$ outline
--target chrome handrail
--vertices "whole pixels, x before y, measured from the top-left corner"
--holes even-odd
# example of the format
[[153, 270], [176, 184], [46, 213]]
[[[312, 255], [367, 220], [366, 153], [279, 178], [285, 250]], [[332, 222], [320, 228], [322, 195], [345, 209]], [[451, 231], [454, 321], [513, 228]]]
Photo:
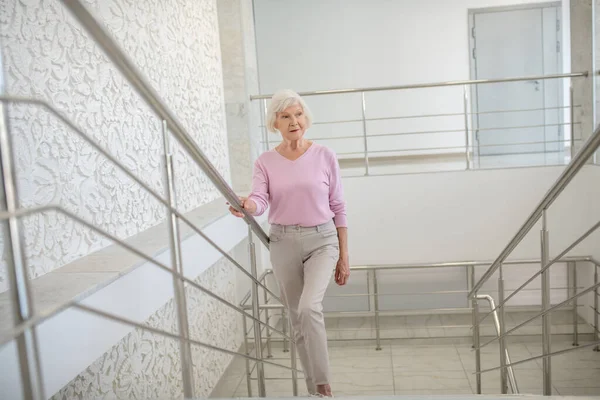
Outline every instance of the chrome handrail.
[[[569, 78], [586, 77], [590, 74], [587, 72], [580, 72], [546, 75], [538, 75], [518, 77], [494, 79], [465, 80], [441, 82], [403, 85], [359, 88], [340, 89], [300, 92], [299, 95], [304, 96], [357, 93], [396, 90], [415, 89], [424, 88], [445, 87], [469, 85], [499, 83], [523, 81], [536, 80], [544, 80], [562, 78]], [[271, 98], [274, 94], [263, 94], [261, 95], [251, 95], [250, 100], [266, 100]]]
[[160, 194], [145, 183], [112, 155], [103, 147], [88, 135], [78, 126], [48, 102], [44, 100], [18, 96], [14, 96], [0, 95], [0, 102], [7, 103], [36, 105], [42, 107], [69, 127], [74, 133], [116, 166], [122, 172], [151, 195], [157, 201], [167, 208], [167, 210], [173, 213], [180, 219], [188, 225], [191, 229], [229, 261], [246, 276], [259, 285], [278, 301], [281, 302], [278, 296], [263, 285], [249, 272], [238, 262], [200, 229], [187, 217], [167, 202]]
[[61, 0], [101, 48], [127, 80], [159, 118], [167, 123], [169, 129], [187, 153], [198, 165], [227, 200], [231, 204], [242, 212], [246, 221], [264, 245], [269, 247], [269, 238], [258, 222], [242, 208], [238, 196], [222, 177], [181, 123], [165, 104], [157, 93], [111, 37], [106, 32], [87, 9], [81, 4], [80, 0]]
[[560, 176], [551, 187], [519, 230], [511, 240], [486, 272], [474, 286], [468, 296], [469, 298], [473, 298], [475, 294], [481, 287], [494, 273], [525, 237], [539, 220], [543, 214], [563, 191], [575, 176], [579, 172], [600, 146], [600, 126], [599, 126], [567, 166]]
[[[11, 218], [21, 218], [38, 213], [47, 212], [56, 212], [66, 216], [80, 224], [113, 241], [129, 251], [166, 272], [171, 274], [177, 278], [212, 298], [237, 312], [261, 325], [268, 325], [259, 318], [249, 314], [239, 307], [209, 290], [187, 277], [178, 272], [174, 271], [167, 265], [155, 259], [106, 231], [96, 226], [73, 213], [59, 206], [42, 206], [19, 210], [11, 212], [0, 211], [0, 221]], [[12, 334], [5, 337], [0, 337], [0, 346], [13, 339]], [[56, 307], [55, 313], [45, 317], [48, 318], [62, 311], [63, 307]], [[25, 322], [22, 327], [14, 331], [23, 331], [29, 328]], [[286, 334], [274, 328], [269, 326], [269, 328], [278, 333], [285, 336]], [[264, 290], [270, 290], [265, 285]], [[71, 304], [76, 306], [76, 303]]]
[[[507, 367], [508, 382], [509, 382], [513, 394], [519, 394], [519, 391], [511, 361], [511, 360], [508, 348], [505, 348], [505, 353], [504, 355]], [[484, 300], [488, 302], [493, 312], [494, 325], [498, 336], [500, 336], [502, 331], [498, 315], [496, 308], [495, 302], [492, 296], [488, 295], [478, 295], [477, 298], [479, 300]]]

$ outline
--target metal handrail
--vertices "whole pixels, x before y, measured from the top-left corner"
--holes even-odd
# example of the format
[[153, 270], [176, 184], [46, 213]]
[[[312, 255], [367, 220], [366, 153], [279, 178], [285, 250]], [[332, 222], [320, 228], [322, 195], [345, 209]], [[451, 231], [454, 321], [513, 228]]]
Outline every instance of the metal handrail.
[[202, 151], [198, 145], [176, 117], [165, 104], [157, 93], [111, 37], [106, 32], [87, 9], [81, 4], [80, 0], [61, 0], [64, 4], [106, 54], [131, 85], [159, 118], [167, 123], [168, 127], [183, 148], [194, 161], [198, 165], [227, 200], [231, 204], [242, 212], [245, 220], [251, 227], [254, 232], [265, 246], [269, 247], [269, 238], [258, 222], [242, 208], [239, 198]]
[[140, 186], [169, 211], [173, 213], [184, 222], [196, 233], [238, 269], [255, 283], [259, 285], [278, 301], [281, 302], [280, 298], [266, 287], [230, 255], [200, 229], [188, 218], [175, 208], [158, 193], [133, 173], [122, 163], [113, 156], [79, 127], [47, 101], [39, 99], [17, 96], [12, 96], [0, 95], [0, 102], [20, 104], [28, 104], [41, 106], [69, 127], [74, 133], [111, 162], [122, 172]]
[[[19, 210], [12, 212], [0, 211], [0, 221], [14, 217], [20, 218], [39, 213], [53, 211], [64, 215], [113, 241], [148, 262], [169, 273], [210, 297], [218, 301], [237, 312], [261, 325], [265, 325], [274, 331], [282, 335], [287, 336], [286, 334], [270, 326], [259, 318], [249, 314], [239, 307], [202, 286], [191, 279], [186, 277], [180, 273], [172, 270], [170, 267], [139, 250], [129, 244], [106, 231], [90, 223], [73, 213], [59, 206], [42, 206]], [[6, 337], [0, 337], [0, 345], [14, 339], [12, 333]], [[22, 324], [22, 327], [15, 329], [15, 332], [22, 332], [30, 327], [26, 324]], [[60, 306], [55, 309], [54, 313], [46, 316], [48, 318], [62, 311], [63, 307]], [[74, 306], [78, 303], [75, 302], [66, 302]], [[293, 339], [285, 337], [289, 340]]]
[[[600, 345], [600, 341], [596, 341], [584, 344], [570, 349], [566, 349], [558, 351], [545, 355], [536, 356], [532, 357], [522, 360], [513, 362], [509, 365], [505, 365], [504, 368], [506, 368], [522, 364], [536, 360], [540, 359], [549, 358], [557, 355], [561, 355], [587, 348], [594, 347]], [[478, 375], [483, 374], [489, 372], [496, 371], [501, 369], [504, 367], [499, 366], [492, 368], [488, 369], [477, 372]]]
[[[474, 115], [502, 114], [507, 113], [530, 112], [562, 109], [563, 110], [570, 109], [570, 106], [559, 106], [555, 107], [534, 108], [528, 109], [514, 109], [490, 111], [467, 112], [467, 115], [473, 116]], [[411, 115], [392, 117], [385, 117], [365, 118], [366, 121], [382, 121], [386, 120], [409, 119], [443, 117], [463, 116], [465, 113], [444, 113], [442, 114], [431, 114]], [[342, 120], [324, 121], [312, 122], [312, 125], [323, 125], [332, 124], [351, 123], [362, 122], [362, 119], [353, 119], [349, 120]], [[257, 126], [260, 128], [266, 128], [266, 126], [261, 124]], [[581, 105], [574, 105], [575, 108], [581, 108]]]
[[[388, 137], [431, 134], [450, 133], [462, 133], [466, 130], [463, 128], [459, 129], [452, 129], [428, 131], [420, 131], [400, 132], [392, 133], [370, 134], [368, 136], [369, 138]], [[503, 130], [524, 129], [528, 129], [544, 127], [560, 126], [571, 125], [570, 121], [569, 123], [549, 124], [541, 125], [512, 126], [493, 128], [481, 128], [477, 131], [494, 131]], [[311, 137], [310, 140], [331, 140], [362, 139], [363, 135], [354, 135], [350, 136], [342, 136], [320, 137]], [[508, 145], [528, 144], [518, 142], [516, 143], [509, 143], [505, 145]], [[542, 143], [552, 143], [551, 141], [539, 142]], [[574, 122], [575, 125], [580, 125], [580, 122]], [[565, 142], [570, 139], [558, 141], [561, 142]], [[270, 144], [274, 142], [266, 142]]]
[[509, 330], [503, 334], [485, 343], [478, 347], [478, 349], [483, 348], [494, 342], [505, 338], [513, 332], [519, 329], [533, 321], [569, 304], [574, 300], [582, 296], [591, 292], [595, 292], [600, 287], [600, 283], [595, 283], [595, 284], [580, 292], [570, 297], [566, 300], [560, 303], [548, 308], [514, 327]]
[[494, 273], [530, 231], [542, 216], [545, 210], [547, 210], [575, 176], [583, 167], [587, 161], [591, 158], [600, 145], [600, 126], [599, 126], [567, 166], [561, 175], [555, 182], [516, 234], [511, 240], [486, 272], [474, 286], [468, 296], [469, 298], [473, 298], [475, 294], [481, 287]]
[[[389, 264], [383, 264], [361, 265], [350, 266], [351, 271], [367, 271], [414, 269], [449, 268], [485, 266], [492, 264], [494, 260], [486, 261], [463, 261], [449, 262], [427, 263]], [[563, 256], [552, 261], [553, 264], [559, 262], [563, 263], [574, 262], [589, 262], [600, 265], [600, 263], [590, 256], [573, 256], [569, 257]], [[517, 259], [504, 261], [504, 266], [513, 266], [535, 264], [539, 264], [541, 259]], [[467, 290], [453, 291], [421, 292], [424, 294], [432, 294], [471, 293]], [[260, 309], [277, 309], [286, 308], [279, 304], [261, 304]], [[240, 307], [249, 307], [246, 303], [250, 300], [251, 294], [249, 290], [239, 303]], [[267, 269], [258, 277], [259, 281], [263, 282], [266, 276], [274, 274], [272, 269]], [[494, 308], [492, 308], [490, 312], [481, 319], [484, 319], [504, 304], [499, 304]], [[345, 297], [358, 296], [366, 296], [361, 294], [344, 295]], [[378, 293], [379, 296], [392, 295], [398, 294], [386, 294]], [[565, 289], [569, 288], [559, 288], [554, 287], [553, 290]], [[531, 289], [535, 291], [541, 289]], [[365, 294], [368, 296], [373, 294]]]
[[[73, 304], [74, 307], [86, 312], [127, 325], [177, 340], [181, 339], [179, 335], [168, 332], [163, 330], [139, 323], [129, 319], [89, 306], [81, 304]], [[285, 365], [267, 361], [262, 358], [253, 357], [247, 354], [237, 352], [192, 339], [183, 339], [188, 342], [188, 343], [233, 356], [238, 356], [261, 363], [292, 371], [302, 372], [296, 369]]]
[[[495, 79], [466, 80], [431, 83], [390, 86], [343, 89], [326, 90], [316, 91], [300, 92], [299, 96], [313, 96], [318, 95], [341, 94], [358, 93], [382, 91], [427, 88], [459, 86], [481, 84], [499, 83], [536, 80], [545, 80], [561, 78], [567, 78], [586, 77], [590, 74], [587, 72], [580, 72], [560, 74], [544, 75], [538, 75], [519, 77]], [[266, 94], [262, 95], [251, 95], [249, 99], [253, 100], [270, 99], [274, 94]]]
[[[513, 368], [512, 369], [511, 360], [508, 348], [505, 348], [505, 353], [504, 355], [507, 366], [508, 381], [510, 385], [513, 394], [518, 394], [519, 391]], [[495, 302], [492, 296], [488, 295], [478, 295], [477, 298], [479, 300], [484, 300], [488, 302], [491, 309], [496, 310]], [[493, 311], [493, 316], [495, 328], [498, 336], [500, 336], [502, 331], [497, 311]]]
[[[509, 301], [513, 297], [522, 290], [534, 280], [543, 273], [556, 263], [562, 260], [567, 254], [584, 240], [597, 230], [600, 226], [600, 221], [595, 224], [576, 240], [557, 256], [551, 260], [545, 265], [537, 272], [518, 288], [514, 291], [502, 301], [498, 304], [498, 308], [501, 307]], [[597, 265], [600, 264], [592, 258], [587, 261], [590, 261]]]

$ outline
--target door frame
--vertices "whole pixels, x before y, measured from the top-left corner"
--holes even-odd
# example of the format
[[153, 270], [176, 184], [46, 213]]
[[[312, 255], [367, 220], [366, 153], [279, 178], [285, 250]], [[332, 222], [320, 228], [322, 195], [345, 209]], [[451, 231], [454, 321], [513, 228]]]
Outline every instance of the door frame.
[[[536, 9], [541, 9], [555, 7], [559, 10], [560, 29], [561, 33], [564, 24], [562, 20], [562, 1], [552, 1], [514, 5], [500, 6], [467, 9], [468, 17], [467, 35], [469, 44], [467, 57], [469, 61], [469, 79], [474, 80], [478, 79], [476, 62], [473, 56], [476, 46], [476, 38], [474, 37], [475, 19], [475, 14], [477, 14]], [[478, 130], [479, 125], [478, 102], [478, 94], [477, 85], [470, 85], [469, 108], [471, 115], [469, 119], [471, 127], [470, 135], [470, 140], [473, 150], [473, 164], [477, 157], [478, 167], [481, 167], [480, 160], [479, 133]], [[557, 73], [561, 73], [563, 69], [562, 61], [564, 44], [562, 42], [562, 35], [558, 34], [557, 36], [560, 42], [560, 50], [557, 57]], [[564, 140], [564, 113], [559, 111], [559, 140]], [[564, 90], [563, 85], [559, 83], [559, 99], [563, 99], [560, 104], [564, 104]]]

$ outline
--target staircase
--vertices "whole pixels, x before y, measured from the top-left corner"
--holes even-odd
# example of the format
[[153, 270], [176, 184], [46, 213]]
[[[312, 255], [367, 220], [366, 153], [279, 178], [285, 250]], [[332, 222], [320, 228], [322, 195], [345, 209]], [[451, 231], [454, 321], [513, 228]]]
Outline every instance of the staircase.
[[[277, 397], [306, 395], [286, 315], [275, 288], [266, 281], [268, 270], [259, 275], [269, 244], [262, 222], [247, 214], [241, 229], [223, 218], [224, 201], [239, 207], [238, 197], [184, 126], [106, 31], [79, 0], [61, 0], [66, 10], [70, 11], [145, 102], [161, 125], [163, 187], [157, 191], [143, 180], [144, 171], [134, 171], [127, 163], [94, 139], [71, 117], [45, 100], [7, 95], [1, 91], [0, 157], [4, 200], [0, 218], [8, 226], [3, 241], [7, 255], [9, 290], [0, 295], [0, 364], [3, 370], [0, 396], [9, 399], [134, 398]], [[542, 239], [541, 260], [510, 261], [509, 256], [534, 225], [541, 220], [546, 234], [546, 211], [600, 145], [600, 130], [596, 130], [577, 154], [573, 154], [564, 172], [495, 261], [448, 263], [452, 268], [466, 268], [466, 285], [452, 293], [464, 303], [461, 307], [412, 308], [397, 300], [397, 307], [384, 307], [383, 296], [407, 295], [403, 293], [378, 293], [377, 278], [384, 287], [379, 269], [440, 267], [444, 265], [354, 266], [356, 270], [367, 271], [366, 292], [348, 295], [367, 299], [363, 309], [326, 311], [334, 390], [337, 396], [365, 396], [373, 399], [397, 396], [440, 395], [447, 399], [464, 398], [476, 393], [490, 393], [489, 399], [502, 398], [493, 393], [508, 394], [507, 374], [513, 371], [520, 388], [510, 387], [512, 394], [557, 395], [600, 394], [600, 375], [598, 307], [598, 262], [591, 257], [575, 257], [568, 253], [600, 227], [600, 222], [552, 260], [548, 242]], [[125, 177], [165, 209], [163, 222], [125, 239], [102, 228], [93, 218], [85, 218], [66, 207], [51, 203], [36, 207], [25, 207], [20, 202], [14, 168], [17, 156], [8, 122], [8, 104], [35, 106], [67, 126], [78, 139], [106, 158], [119, 177]], [[113, 243], [33, 280], [26, 266], [23, 219], [39, 215], [84, 225], [90, 234], [102, 236]], [[175, 183], [180, 176], [172, 139], [188, 160], [202, 171], [222, 196], [197, 209], [183, 211], [177, 203]], [[503, 268], [511, 263], [542, 265], [539, 294], [540, 304], [512, 307], [507, 300], [525, 287], [504, 289]], [[546, 270], [556, 263], [578, 270], [577, 262], [590, 264], [596, 278], [581, 285], [575, 276], [566, 287], [551, 287]], [[497, 307], [492, 310], [477, 301], [491, 277], [498, 278]], [[366, 122], [363, 109], [365, 148], [363, 160], [366, 175], [377, 175], [377, 161], [370, 166], [366, 142]], [[472, 144], [466, 138], [464, 163], [467, 170], [475, 169]], [[243, 279], [251, 289], [241, 304], [236, 299], [236, 282]], [[579, 311], [588, 299], [596, 321], [591, 324]], [[423, 87], [469, 85], [476, 82], [446, 82]], [[570, 291], [556, 302], [551, 301], [552, 290]], [[355, 159], [341, 160], [349, 169], [360, 170]], [[217, 243], [211, 234], [226, 230], [226, 240]], [[474, 268], [484, 266], [484, 274], [475, 281]], [[62, 380], [66, 374], [71, 379], [58, 388], [50, 385]], [[68, 354], [61, 351], [64, 341], [73, 346]], [[505, 350], [510, 350], [512, 365], [506, 365]], [[558, 77], [586, 77], [587, 72]], [[222, 285], [215, 285], [214, 275], [220, 275]], [[434, 290], [420, 295], [442, 294]], [[85, 188], [72, 188], [72, 195]], [[400, 172], [385, 169], [382, 174]], [[410, 166], [401, 173], [414, 172]]]

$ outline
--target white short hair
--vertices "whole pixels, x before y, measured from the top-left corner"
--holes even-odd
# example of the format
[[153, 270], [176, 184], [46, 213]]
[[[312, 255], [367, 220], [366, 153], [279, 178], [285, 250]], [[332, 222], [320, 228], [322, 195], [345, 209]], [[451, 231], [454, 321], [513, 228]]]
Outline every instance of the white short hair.
[[277, 113], [282, 111], [291, 106], [296, 105], [300, 105], [304, 112], [307, 122], [306, 129], [311, 127], [313, 118], [309, 108], [301, 97], [295, 92], [286, 88], [285, 90], [281, 90], [275, 93], [272, 98], [267, 110], [267, 119], [266, 123], [267, 129], [271, 132], [276, 132], [275, 124], [277, 117]]

